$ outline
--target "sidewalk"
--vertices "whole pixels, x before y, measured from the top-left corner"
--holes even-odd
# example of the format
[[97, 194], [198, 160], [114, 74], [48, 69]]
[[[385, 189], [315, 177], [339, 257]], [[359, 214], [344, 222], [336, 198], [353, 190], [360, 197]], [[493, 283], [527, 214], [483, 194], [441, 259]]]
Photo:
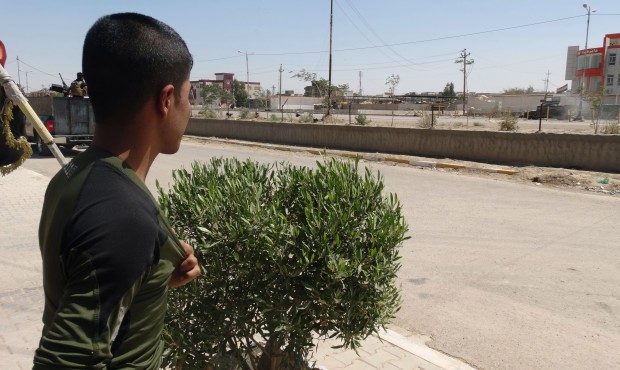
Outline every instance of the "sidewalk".
[[[41, 263], [38, 245], [37, 231], [43, 197], [49, 178], [27, 169], [20, 168], [8, 175], [0, 178], [0, 191], [2, 195], [0, 206], [1, 233], [0, 240], [0, 362], [2, 369], [30, 369], [32, 365], [32, 358], [40, 336], [43, 295], [41, 276]], [[429, 348], [424, 344], [428, 338], [410, 333], [403, 329], [393, 327], [380, 334], [382, 341], [376, 335], [366, 339], [356, 355], [355, 351], [330, 348], [340, 343], [329, 341], [321, 343], [315, 355], [316, 365], [330, 370], [399, 369], [403, 370], [420, 369], [428, 370], [449, 369], [472, 369], [469, 365]]]
[[2, 196], [0, 207], [1, 232], [0, 237], [0, 365], [3, 369], [31, 369], [33, 353], [38, 344], [42, 325], [41, 320], [43, 305], [43, 293], [41, 277], [41, 258], [39, 253], [37, 232], [43, 197], [49, 178], [26, 169], [20, 168], [5, 176], [0, 178], [0, 192]]

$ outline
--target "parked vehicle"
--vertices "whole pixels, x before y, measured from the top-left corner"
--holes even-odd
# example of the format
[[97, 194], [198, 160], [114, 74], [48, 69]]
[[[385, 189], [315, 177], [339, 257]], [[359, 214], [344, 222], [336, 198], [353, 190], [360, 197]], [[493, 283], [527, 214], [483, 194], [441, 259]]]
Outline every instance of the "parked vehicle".
[[539, 110], [532, 110], [526, 113], [527, 117], [530, 120], [538, 120], [540, 117]]
[[[95, 127], [94, 116], [89, 98], [56, 97], [45, 96], [43, 97], [33, 97], [29, 98], [29, 102], [32, 107], [53, 137], [56, 144], [63, 147], [70, 149], [77, 145], [89, 145], [92, 141]], [[51, 154], [48, 148], [34, 130], [31, 123], [27, 121], [25, 131], [28, 139], [35, 143], [35, 151], [40, 155], [49, 155]]]

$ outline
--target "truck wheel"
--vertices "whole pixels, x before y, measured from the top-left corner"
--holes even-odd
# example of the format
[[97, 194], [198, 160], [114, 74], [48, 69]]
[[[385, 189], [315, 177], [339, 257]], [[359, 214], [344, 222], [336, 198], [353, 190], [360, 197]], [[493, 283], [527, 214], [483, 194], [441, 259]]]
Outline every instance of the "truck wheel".
[[39, 135], [35, 135], [35, 141], [36, 151], [39, 156], [49, 156], [52, 154], [50, 150], [45, 143], [44, 143]]

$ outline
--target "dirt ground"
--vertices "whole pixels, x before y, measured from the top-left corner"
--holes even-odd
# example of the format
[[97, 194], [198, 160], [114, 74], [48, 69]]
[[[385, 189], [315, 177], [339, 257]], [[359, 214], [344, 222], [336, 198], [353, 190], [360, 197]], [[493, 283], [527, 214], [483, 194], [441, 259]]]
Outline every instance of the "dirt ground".
[[[500, 166], [492, 166], [484, 164], [461, 162], [469, 167], [514, 169], [519, 172], [513, 175], [493, 173], [481, 170], [462, 169], [457, 171], [473, 175], [494, 178], [504, 181], [510, 181], [563, 189], [571, 191], [578, 191], [608, 195], [620, 196], [620, 174], [585, 171], [569, 169], [531, 166], [520, 167]], [[562, 133], [579, 134], [595, 134], [592, 121], [567, 121], [552, 119], [539, 121], [533, 120], [519, 119], [517, 132], [528, 133], [534, 133], [539, 131], [539, 125], [542, 132], [564, 134]], [[499, 130], [499, 120], [482, 117], [472, 117], [468, 118], [449, 116], [438, 116], [436, 129], [453, 130], [474, 130], [479, 131], [488, 130], [495, 131]], [[408, 117], [395, 117], [395, 124], [403, 125], [400, 127], [412, 127], [416, 122]], [[607, 127], [617, 125], [617, 121], [600, 121], [599, 126], [599, 133], [604, 132]], [[391, 124], [392, 117], [381, 117], [374, 123], [379, 126]], [[446, 171], [456, 171], [449, 169], [438, 169]]]
[[[519, 172], [513, 175], [494, 173], [482, 170], [464, 169], [457, 170], [447, 169], [437, 169], [441, 171], [458, 171], [464, 174], [493, 178], [503, 181], [509, 181], [573, 191], [577, 191], [607, 195], [620, 196], [620, 174], [576, 170], [570, 169], [529, 166], [521, 167], [501, 166], [459, 161], [449, 161], [472, 167], [488, 169], [493, 168], [511, 169]], [[551, 119], [542, 121], [534, 120], [519, 119], [517, 132], [528, 133], [534, 133], [539, 131], [539, 125], [542, 132], [552, 133], [589, 134], [595, 134], [592, 121], [571, 121]], [[451, 116], [439, 116], [437, 120], [436, 129], [455, 130], [499, 131], [499, 120], [482, 117], [473, 117], [467, 118]], [[408, 117], [394, 117], [394, 127], [414, 127], [419, 126], [420, 117]], [[374, 121], [370, 123], [379, 126], [392, 126], [392, 117], [373, 117]], [[617, 126], [617, 121], [599, 121], [599, 135], [609, 127]]]
[[[620, 174], [605, 173], [567, 169], [529, 166], [522, 167], [495, 166], [495, 168], [512, 169], [518, 171], [516, 174], [510, 175], [495, 173], [490, 173], [482, 170], [464, 169], [457, 170], [445, 169], [437, 169], [441, 171], [458, 171], [468, 175], [493, 178], [502, 181], [507, 181], [559, 189], [571, 191], [594, 193], [603, 195], [620, 196]], [[474, 166], [481, 166], [478, 164], [471, 164]]]

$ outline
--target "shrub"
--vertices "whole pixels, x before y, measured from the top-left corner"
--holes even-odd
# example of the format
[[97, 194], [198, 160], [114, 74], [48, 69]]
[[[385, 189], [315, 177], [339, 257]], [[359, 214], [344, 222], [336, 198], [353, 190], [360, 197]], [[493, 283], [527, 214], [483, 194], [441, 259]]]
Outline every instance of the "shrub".
[[276, 114], [271, 114], [269, 118], [269, 120], [275, 122], [280, 121], [280, 120]]
[[610, 121], [606, 123], [601, 132], [604, 134], [620, 134], [620, 123], [618, 122], [617, 122]]
[[314, 118], [312, 114], [307, 112], [305, 113], [303, 113], [299, 118], [299, 122], [302, 123], [312, 123]]
[[246, 119], [248, 117], [249, 113], [249, 109], [244, 107], [245, 108], [241, 108], [239, 112], [239, 118], [242, 119]]
[[358, 113], [355, 118], [355, 120], [356, 124], [361, 125], [366, 125], [370, 123], [371, 121], [372, 120], [368, 119], [366, 115], [361, 113]]
[[433, 128], [436, 123], [436, 116], [435, 118], [433, 114], [424, 113], [419, 119], [419, 121], [418, 126], [422, 128]]
[[211, 106], [207, 105], [206, 104], [203, 108], [201, 113], [203, 114], [205, 118], [213, 119], [217, 117], [217, 113], [215, 111]]
[[179, 236], [196, 247], [196, 254], [206, 270], [202, 277], [184, 287], [171, 290], [164, 337], [167, 347], [164, 366], [179, 369], [232, 368], [236, 366], [245, 369], [305, 369], [313, 346], [313, 333], [319, 338], [334, 337], [342, 340], [343, 346], [355, 349], [365, 337], [376, 332], [393, 318], [400, 305], [399, 291], [395, 285], [399, 264], [398, 248], [406, 238], [407, 226], [401, 214], [401, 207], [395, 195], [385, 196], [381, 175], [375, 176], [368, 168], [363, 176], [359, 175], [357, 162], [329, 159], [317, 164], [316, 170], [284, 164], [272, 166], [254, 162], [215, 158], [208, 164], [193, 162], [191, 173], [184, 169], [173, 171], [173, 184], [166, 194], [158, 184], [160, 204]]
[[500, 114], [500, 106], [498, 102], [496, 102], [489, 112], [488, 115], [489, 119], [495, 118], [499, 117], [503, 115], [503, 113]]
[[509, 111], [506, 111], [501, 114], [501, 118], [498, 123], [499, 129], [501, 131], [516, 131], [518, 128], [518, 115], [517, 115], [511, 112], [513, 111], [507, 110]]

